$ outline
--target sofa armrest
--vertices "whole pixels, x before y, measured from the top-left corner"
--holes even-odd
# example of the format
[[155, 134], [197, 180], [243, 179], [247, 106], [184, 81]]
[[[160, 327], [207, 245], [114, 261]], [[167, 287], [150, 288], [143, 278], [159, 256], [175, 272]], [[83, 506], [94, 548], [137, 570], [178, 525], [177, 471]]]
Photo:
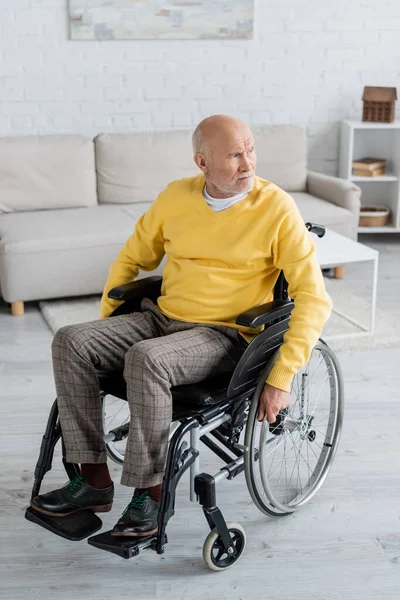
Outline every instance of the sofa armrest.
[[352, 228], [353, 238], [357, 241], [357, 231], [359, 220], [361, 201], [361, 188], [350, 181], [343, 179], [315, 172], [308, 171], [307, 182], [307, 189], [308, 193], [342, 208], [349, 210], [352, 214], [351, 224]]
[[116, 300], [125, 301], [146, 297], [153, 297], [153, 295], [159, 296], [161, 291], [162, 277], [160, 276], [151, 276], [112, 288], [108, 293], [108, 297]]
[[236, 320], [236, 324], [237, 324], [251, 328], [257, 328], [263, 325], [269, 325], [272, 321], [290, 316], [295, 304], [291, 301], [279, 300], [275, 301], [263, 304], [250, 309], [240, 314]]
[[343, 179], [315, 172], [308, 170], [307, 183], [307, 188], [309, 193], [320, 198], [350, 211], [358, 218], [361, 204], [360, 200], [361, 196], [361, 188], [350, 181]]

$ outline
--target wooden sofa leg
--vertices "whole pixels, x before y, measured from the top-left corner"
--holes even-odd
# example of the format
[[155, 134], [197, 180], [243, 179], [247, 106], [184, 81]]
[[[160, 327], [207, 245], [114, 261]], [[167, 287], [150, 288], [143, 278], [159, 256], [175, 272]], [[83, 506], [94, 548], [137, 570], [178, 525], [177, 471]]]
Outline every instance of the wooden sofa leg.
[[344, 266], [338, 266], [334, 268], [334, 277], [337, 279], [343, 279], [344, 277]]
[[18, 302], [13, 302], [11, 305], [11, 311], [13, 316], [23, 316], [24, 314], [24, 302], [20, 301], [16, 301]]

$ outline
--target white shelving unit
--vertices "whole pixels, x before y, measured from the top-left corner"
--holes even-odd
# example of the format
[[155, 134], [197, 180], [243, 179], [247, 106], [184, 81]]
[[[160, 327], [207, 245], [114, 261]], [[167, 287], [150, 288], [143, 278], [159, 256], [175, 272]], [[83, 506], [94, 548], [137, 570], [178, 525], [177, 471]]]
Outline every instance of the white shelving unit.
[[[370, 123], [359, 121], [348, 121], [341, 122], [339, 174], [341, 178], [353, 181], [362, 189], [361, 204], [366, 205], [376, 205], [389, 207], [391, 211], [391, 217], [389, 223], [383, 227], [358, 227], [359, 233], [386, 233], [400, 232], [400, 120], [390, 124], [382, 123]], [[353, 175], [352, 162], [367, 156], [386, 159], [386, 175], [374, 177], [362, 177]]]

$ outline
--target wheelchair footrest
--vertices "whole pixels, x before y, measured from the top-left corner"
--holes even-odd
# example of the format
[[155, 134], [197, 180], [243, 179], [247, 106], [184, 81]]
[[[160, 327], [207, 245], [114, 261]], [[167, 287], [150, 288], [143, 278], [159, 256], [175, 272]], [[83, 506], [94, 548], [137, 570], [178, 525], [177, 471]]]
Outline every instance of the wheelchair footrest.
[[127, 559], [137, 556], [141, 550], [149, 548], [156, 549], [157, 534], [144, 537], [114, 536], [110, 536], [111, 530], [108, 531], [87, 539], [89, 544], [102, 550], [110, 552]]
[[68, 516], [60, 517], [49, 516], [39, 512], [30, 507], [28, 507], [25, 513], [25, 518], [30, 521], [45, 528], [55, 534], [72, 541], [79, 541], [84, 539], [101, 529], [102, 525], [101, 519], [89, 510], [83, 510]]

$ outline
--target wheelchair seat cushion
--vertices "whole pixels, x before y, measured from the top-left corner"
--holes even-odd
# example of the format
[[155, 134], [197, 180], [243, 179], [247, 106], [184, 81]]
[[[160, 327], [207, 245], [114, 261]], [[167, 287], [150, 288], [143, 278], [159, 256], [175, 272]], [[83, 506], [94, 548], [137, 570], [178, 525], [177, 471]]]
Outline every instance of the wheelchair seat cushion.
[[[173, 404], [174, 410], [179, 409], [198, 407], [205, 407], [213, 405], [225, 400], [230, 381], [232, 376], [232, 372], [225, 372], [197, 383], [188, 384], [172, 387]], [[100, 387], [102, 391], [125, 400], [127, 399], [126, 383], [121, 372], [113, 372], [106, 377], [100, 378]]]

